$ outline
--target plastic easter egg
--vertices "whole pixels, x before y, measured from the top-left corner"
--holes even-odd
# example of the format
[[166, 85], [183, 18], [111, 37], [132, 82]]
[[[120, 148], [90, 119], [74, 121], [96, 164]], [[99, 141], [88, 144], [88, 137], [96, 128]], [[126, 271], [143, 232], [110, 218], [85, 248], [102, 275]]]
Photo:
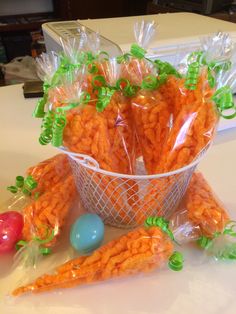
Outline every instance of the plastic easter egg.
[[99, 216], [95, 214], [84, 214], [78, 218], [72, 226], [70, 234], [70, 240], [71, 244], [74, 248], [76, 250], [82, 254], [86, 254], [98, 248], [101, 244], [103, 240], [104, 236], [104, 226], [103, 222]]
[[20, 240], [24, 223], [23, 220], [23, 216], [19, 213], [15, 211], [10, 211], [0, 214], [0, 254], [2, 253], [6, 253], [12, 250], [14, 247], [17, 241]]

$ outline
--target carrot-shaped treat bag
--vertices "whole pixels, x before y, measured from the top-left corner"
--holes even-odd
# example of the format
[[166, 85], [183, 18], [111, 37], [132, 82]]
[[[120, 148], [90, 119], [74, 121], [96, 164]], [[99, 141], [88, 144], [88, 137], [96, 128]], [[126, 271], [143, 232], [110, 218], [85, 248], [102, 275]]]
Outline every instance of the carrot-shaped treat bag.
[[223, 205], [219, 200], [204, 177], [201, 172], [195, 172], [192, 177], [185, 195], [182, 202], [179, 207], [178, 211], [173, 215], [170, 221], [170, 227], [178, 243], [192, 242], [197, 240], [200, 238], [206, 238], [213, 239], [218, 234], [222, 233], [230, 221], [229, 215]]
[[231, 221], [229, 216], [226, 210], [214, 193], [209, 185], [200, 172], [193, 173], [193, 175], [183, 201], [178, 210], [173, 216], [170, 222], [170, 227], [178, 243], [196, 242], [205, 251], [208, 256], [213, 256], [218, 260], [236, 260], [236, 238], [235, 221]]
[[95, 251], [89, 256], [84, 256], [76, 258], [56, 268], [54, 274], [46, 274], [40, 277], [33, 282], [22, 287], [17, 288], [12, 294], [16, 296], [29, 292], [37, 293], [60, 288], [66, 288], [105, 280], [113, 278], [121, 277], [135, 274], [148, 272], [152, 270], [160, 268], [164, 264], [169, 261], [170, 268], [176, 271], [181, 270], [183, 266], [183, 260], [182, 255], [178, 252], [174, 252], [173, 240], [173, 236], [168, 226], [168, 222], [160, 217], [150, 217], [146, 222], [145, 227], [141, 227], [122, 236], [112, 241]]
[[[233, 118], [235, 113], [229, 114], [224, 111], [234, 107], [230, 87], [232, 86], [222, 86], [223, 82], [219, 78], [219, 73], [230, 73], [226, 65], [228, 62], [228, 54], [225, 57], [220, 55], [211, 57], [206, 51], [191, 53], [188, 58], [188, 65], [187, 72], [185, 76], [184, 85], [181, 89], [183, 94], [185, 104], [182, 105], [173, 122], [173, 125], [165, 145], [159, 166], [156, 168], [156, 172], [166, 172], [180, 168], [189, 164], [201, 154], [209, 145], [213, 140], [220, 116], [227, 118]], [[226, 45], [222, 39], [218, 44]], [[182, 80], [179, 82], [182, 84]]]
[[[23, 216], [24, 222], [21, 238], [17, 245], [20, 249], [17, 255], [22, 257], [24, 252], [30, 253], [32, 247], [38, 248], [38, 251], [31, 252], [37, 255], [41, 254], [47, 254], [51, 251], [50, 247], [55, 246], [58, 238], [67, 222], [70, 211], [74, 203], [76, 196], [76, 190], [73, 177], [70, 168], [67, 156], [63, 154], [59, 154], [34, 166], [29, 168], [27, 173], [31, 175], [25, 179], [22, 190], [24, 191], [31, 182], [31, 187], [34, 183], [34, 190], [30, 191], [31, 197], [31, 202], [22, 208], [20, 212]], [[30, 182], [28, 182], [30, 177]]]
[[[167, 104], [163, 98], [159, 91], [159, 87], [165, 80], [164, 76], [157, 77], [156, 66], [149, 60], [145, 58], [146, 50], [143, 48], [146, 48], [155, 34], [156, 27], [154, 23], [146, 22], [142, 21], [141, 23], [135, 23], [134, 27], [137, 44], [133, 44], [131, 47], [130, 53], [124, 55], [123, 58], [118, 58], [122, 68], [121, 75], [125, 77], [133, 84], [139, 86], [139, 89], [131, 100], [132, 113], [135, 127], [143, 158], [145, 167], [148, 174], [153, 174], [153, 171], [160, 157], [161, 147], [162, 143], [168, 134], [170, 115]], [[128, 74], [128, 75], [124, 72], [124, 68]]]

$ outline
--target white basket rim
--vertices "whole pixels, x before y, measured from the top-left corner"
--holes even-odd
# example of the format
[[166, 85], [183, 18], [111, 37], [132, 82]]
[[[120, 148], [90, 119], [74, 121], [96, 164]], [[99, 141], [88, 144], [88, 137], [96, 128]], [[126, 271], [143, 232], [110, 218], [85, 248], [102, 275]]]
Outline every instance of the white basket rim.
[[[209, 147], [211, 143], [209, 143], [199, 152], [198, 157], [189, 164], [185, 166], [169, 172], [156, 174], [148, 175], [135, 175], [123, 174], [104, 170], [100, 168], [99, 167], [99, 163], [93, 158], [87, 155], [72, 152], [68, 151], [65, 147], [58, 147], [59, 150], [66, 154], [77, 163], [84, 167], [94, 171], [105, 175], [110, 176], [128, 179], [157, 179], [167, 177], [174, 175], [176, 175], [192, 168], [198, 165], [198, 164], [205, 154], [206, 151]], [[93, 163], [95, 164], [95, 166], [91, 166], [87, 164], [83, 161], [75, 157], [83, 158], [84, 160], [88, 160]]]

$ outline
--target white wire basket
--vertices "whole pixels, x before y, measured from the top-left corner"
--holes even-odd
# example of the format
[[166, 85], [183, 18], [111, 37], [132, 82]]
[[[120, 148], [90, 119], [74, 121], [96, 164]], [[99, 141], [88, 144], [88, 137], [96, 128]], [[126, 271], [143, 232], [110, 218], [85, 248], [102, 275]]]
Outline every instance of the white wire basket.
[[127, 175], [106, 171], [99, 168], [99, 164], [91, 157], [80, 154], [69, 152], [62, 148], [64, 153], [68, 154], [78, 191], [83, 207], [89, 212], [98, 214], [103, 219], [104, 223], [117, 227], [124, 228], [130, 228], [140, 225], [149, 216], [162, 216], [168, 219], [177, 208], [186, 190], [192, 175], [199, 162], [206, 150], [205, 148], [192, 163], [180, 169], [166, 173], [154, 175], [146, 175], [143, 162], [137, 161], [137, 175]]

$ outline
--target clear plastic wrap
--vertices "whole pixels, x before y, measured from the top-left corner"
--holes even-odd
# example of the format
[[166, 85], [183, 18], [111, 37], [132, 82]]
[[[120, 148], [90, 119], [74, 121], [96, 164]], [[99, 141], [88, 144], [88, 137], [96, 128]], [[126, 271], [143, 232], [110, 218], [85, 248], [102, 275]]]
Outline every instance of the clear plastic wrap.
[[127, 79], [132, 85], [136, 85], [140, 86], [144, 77], [154, 72], [155, 66], [147, 59], [143, 58], [146, 52], [145, 48], [146, 49], [150, 43], [156, 33], [156, 29], [157, 25], [153, 22], [146, 21], [142, 20], [144, 21], [134, 23], [134, 35], [136, 43], [131, 46], [130, 53], [125, 54], [117, 60], [121, 63], [121, 77]]
[[198, 239], [202, 236], [206, 237], [213, 238], [215, 234], [223, 232], [223, 231], [230, 219], [226, 210], [219, 200], [217, 198], [215, 194], [203, 176], [200, 172], [195, 172], [192, 177], [184, 198], [178, 209], [171, 219], [170, 227], [178, 243], [191, 242]]
[[89, 256], [82, 256], [71, 260], [55, 269], [53, 274], [46, 274], [40, 277], [33, 282], [14, 290], [12, 294], [16, 296], [29, 292], [37, 293], [60, 288], [68, 288], [119, 277], [123, 277], [139, 273], [144, 273], [161, 267], [169, 260], [170, 267], [174, 270], [180, 270], [182, 267], [181, 257], [179, 262], [179, 257], [177, 252], [173, 252], [173, 245], [168, 233], [157, 226], [152, 226], [148, 227], [141, 227], [109, 242], [109, 243], [96, 250]]
[[[28, 197], [28, 202], [16, 210], [6, 213], [16, 213], [22, 215], [23, 223], [21, 230], [20, 235], [13, 244], [19, 249], [18, 255], [25, 252], [30, 255], [35, 254], [35, 257], [41, 254], [50, 254], [49, 247], [55, 246], [58, 238], [68, 218], [69, 211], [72, 207], [77, 195], [73, 177], [67, 157], [63, 154], [59, 154], [32, 167], [27, 170], [28, 177], [24, 180], [24, 177], [17, 177], [16, 188], [21, 180], [21, 189]], [[13, 223], [17, 231], [18, 225], [9, 217], [9, 229]], [[32, 247], [38, 247], [37, 251]], [[14, 185], [9, 188], [13, 189]]]

